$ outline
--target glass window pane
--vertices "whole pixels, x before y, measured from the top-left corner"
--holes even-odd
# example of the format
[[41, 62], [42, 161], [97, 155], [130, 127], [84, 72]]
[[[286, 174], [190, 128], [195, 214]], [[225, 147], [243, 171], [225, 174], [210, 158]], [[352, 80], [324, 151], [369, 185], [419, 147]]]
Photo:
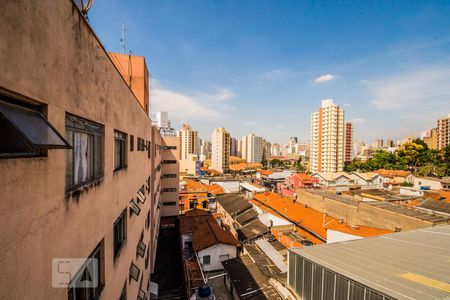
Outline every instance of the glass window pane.
[[68, 144], [62, 139], [43, 117], [39, 112], [3, 102], [0, 102], [0, 111], [17, 129], [21, 131], [26, 138], [36, 147], [50, 146], [54, 146], [68, 148]]

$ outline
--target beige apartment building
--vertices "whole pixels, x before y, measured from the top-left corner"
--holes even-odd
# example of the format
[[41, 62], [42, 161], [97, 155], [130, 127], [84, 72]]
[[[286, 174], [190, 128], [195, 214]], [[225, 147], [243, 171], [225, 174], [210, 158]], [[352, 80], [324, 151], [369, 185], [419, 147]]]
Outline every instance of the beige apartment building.
[[179, 165], [180, 161], [178, 159], [178, 137], [163, 137], [162, 168], [162, 173], [161, 177], [162, 183], [161, 196], [162, 206], [161, 215], [162, 217], [178, 215], [179, 209]]
[[212, 134], [212, 149], [211, 168], [216, 170], [220, 172], [224, 172], [228, 171], [229, 167], [230, 145], [229, 146], [230, 138], [230, 134], [225, 130], [227, 129], [223, 128], [216, 128]]
[[264, 145], [264, 141], [262, 137], [257, 136], [253, 133], [243, 137], [241, 141], [243, 157], [249, 163], [260, 163], [263, 159]]
[[450, 145], [450, 115], [449, 113], [448, 117], [441, 118], [437, 120], [437, 126], [436, 130], [437, 136], [437, 148], [440, 150], [446, 147], [446, 146]]
[[179, 159], [184, 160], [188, 159], [188, 155], [191, 154], [199, 155], [200, 149], [200, 141], [197, 130], [192, 130], [191, 126], [187, 124], [183, 124], [182, 128], [178, 131], [179, 143]]
[[343, 170], [345, 154], [345, 143], [344, 110], [338, 105], [334, 104], [332, 99], [322, 100], [321, 107], [318, 112], [311, 113], [311, 128], [310, 155], [311, 163], [310, 168], [312, 173], [319, 172], [339, 172]]
[[[0, 281], [0, 299], [148, 299], [154, 286], [151, 282], [151, 274], [154, 270], [157, 239], [161, 215], [178, 214], [178, 207], [164, 204], [177, 198], [178, 180], [161, 178], [176, 171], [166, 170], [164, 161], [173, 160], [175, 149], [166, 149], [171, 142], [163, 140], [149, 118], [148, 73], [146, 66], [130, 83], [111, 55], [105, 49], [82, 14], [71, 0], [51, 1], [0, 1], [0, 137], [0, 229], [2, 241], [0, 248], [0, 267], [3, 275]], [[176, 188], [170, 199], [164, 191], [168, 188]], [[145, 66], [143, 57], [137, 59], [137, 64]], [[134, 87], [148, 89], [141, 93]], [[75, 264], [73, 259], [83, 262]]]

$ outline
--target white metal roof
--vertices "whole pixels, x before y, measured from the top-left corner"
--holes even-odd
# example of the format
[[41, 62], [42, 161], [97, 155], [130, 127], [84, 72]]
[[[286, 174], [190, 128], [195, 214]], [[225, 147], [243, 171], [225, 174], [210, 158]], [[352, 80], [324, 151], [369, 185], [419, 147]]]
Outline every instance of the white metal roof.
[[383, 236], [358, 240], [291, 249], [289, 250], [321, 266], [397, 299], [446, 299], [450, 297], [450, 225], [444, 225], [421, 229], [413, 231], [389, 234]]
[[261, 240], [256, 240], [255, 242], [258, 246], [270, 259], [280, 270], [283, 273], [287, 272], [287, 266], [285, 262], [284, 263], [284, 258], [269, 242], [265, 239], [259, 239]]

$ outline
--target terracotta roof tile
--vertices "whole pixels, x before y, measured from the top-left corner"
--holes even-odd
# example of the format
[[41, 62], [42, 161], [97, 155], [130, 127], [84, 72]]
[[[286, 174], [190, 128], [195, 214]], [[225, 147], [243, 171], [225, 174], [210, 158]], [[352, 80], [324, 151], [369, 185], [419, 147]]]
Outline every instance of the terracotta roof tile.
[[380, 175], [381, 176], [390, 178], [393, 177], [405, 177], [412, 173], [408, 172], [410, 171], [398, 170], [392, 170], [380, 169], [373, 172], [376, 173]]
[[214, 195], [220, 195], [225, 194], [225, 190], [219, 185], [215, 184], [211, 184], [211, 185], [204, 184], [204, 186], [208, 192]]
[[[306, 208], [302, 205], [291, 200], [276, 193], [270, 192], [255, 194], [254, 198], [260, 201], [274, 210], [278, 211], [295, 221], [300, 223], [305, 227], [326, 239], [326, 230], [329, 229], [339, 231], [358, 236], [364, 237], [375, 236], [390, 233], [393, 231], [365, 226], [350, 226], [344, 223], [341, 223], [336, 219], [329, 216], [325, 216], [325, 221], [326, 227], [323, 226], [324, 214], [311, 208]], [[251, 202], [266, 211], [271, 210], [256, 201], [252, 200]]]
[[193, 248], [196, 252], [220, 243], [238, 246], [239, 244], [238, 240], [228, 231], [223, 230], [211, 214], [199, 209], [194, 209], [189, 211], [184, 215], [180, 216], [180, 230], [181, 234], [192, 234], [192, 244]]
[[202, 183], [199, 182], [199, 181], [188, 178], [185, 178], [181, 181], [183, 182], [184, 181], [186, 183], [184, 188], [179, 191], [181, 192], [194, 193], [198, 193], [207, 192], [207, 190]]

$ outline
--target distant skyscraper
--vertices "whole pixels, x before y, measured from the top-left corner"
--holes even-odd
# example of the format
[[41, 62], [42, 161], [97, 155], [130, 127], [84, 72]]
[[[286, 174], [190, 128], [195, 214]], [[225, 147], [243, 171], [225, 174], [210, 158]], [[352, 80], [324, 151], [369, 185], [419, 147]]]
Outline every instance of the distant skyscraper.
[[248, 136], [244, 136], [241, 143], [242, 145], [242, 158], [247, 160], [247, 162], [252, 163], [260, 163], [263, 159], [263, 149], [264, 151], [263, 138], [259, 137], [254, 134], [249, 134]]
[[162, 137], [174, 137], [178, 134], [177, 133], [171, 126], [171, 121], [169, 120], [168, 113], [166, 112], [161, 111], [156, 113], [156, 121], [153, 121], [153, 125], [156, 126], [159, 130]]
[[450, 144], [450, 115], [449, 113], [448, 117], [441, 118], [437, 120], [437, 133], [437, 146], [439, 150], [443, 149], [444, 148]]
[[211, 142], [205, 140], [201, 140], [200, 149], [200, 161], [203, 161], [207, 159], [211, 159], [211, 148], [212, 150]]
[[349, 122], [346, 122], [345, 125], [345, 162], [348, 162], [353, 160], [354, 159], [353, 142], [353, 124]]
[[211, 168], [217, 170], [221, 172], [226, 172], [229, 167], [230, 145], [230, 135], [225, 128], [216, 128], [212, 135], [212, 149]]
[[188, 158], [188, 154], [192, 154], [199, 155], [200, 142], [198, 132], [193, 130], [188, 124], [183, 124], [183, 127], [179, 130], [178, 134], [179, 140], [179, 159], [184, 160]]
[[230, 156], [237, 156], [238, 150], [237, 145], [238, 147], [236, 138], [230, 138]]
[[387, 140], [386, 141], [386, 146], [389, 147], [394, 147], [394, 141], [390, 139], [389, 139]]
[[280, 144], [276, 143], [275, 143], [271, 145], [271, 156], [280, 156], [281, 152], [280, 148], [281, 150]]
[[322, 100], [321, 107], [318, 112], [311, 113], [311, 142], [310, 146], [311, 166], [311, 172], [338, 172], [343, 170], [345, 154], [345, 138], [344, 115], [344, 110], [339, 106], [333, 103], [333, 99], [325, 99], [327, 100]]
[[372, 147], [378, 149], [382, 149], [384, 145], [384, 143], [383, 139], [377, 139], [372, 145]]

